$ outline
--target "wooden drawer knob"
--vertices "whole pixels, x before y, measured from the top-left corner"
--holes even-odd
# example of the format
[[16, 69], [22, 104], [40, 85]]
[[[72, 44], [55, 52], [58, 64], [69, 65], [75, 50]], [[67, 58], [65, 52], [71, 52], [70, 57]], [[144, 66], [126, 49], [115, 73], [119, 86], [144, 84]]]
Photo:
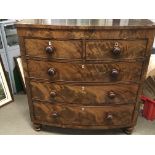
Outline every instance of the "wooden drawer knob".
[[50, 96], [52, 97], [56, 97], [56, 95], [57, 95], [55, 91], [51, 91], [53, 92], [50, 92]]
[[113, 78], [117, 78], [119, 73], [120, 72], [116, 69], [112, 69], [111, 74], [112, 79]]
[[48, 75], [50, 76], [54, 76], [56, 74], [56, 70], [53, 68], [49, 68], [48, 71]]
[[114, 47], [112, 51], [113, 55], [115, 56], [119, 56], [121, 52], [121, 51], [120, 47]]
[[49, 54], [53, 54], [55, 49], [52, 45], [51, 46], [47, 46], [46, 48], [46, 52]]
[[111, 91], [108, 93], [109, 98], [113, 99], [113, 97], [114, 99], [116, 95], [115, 92]]

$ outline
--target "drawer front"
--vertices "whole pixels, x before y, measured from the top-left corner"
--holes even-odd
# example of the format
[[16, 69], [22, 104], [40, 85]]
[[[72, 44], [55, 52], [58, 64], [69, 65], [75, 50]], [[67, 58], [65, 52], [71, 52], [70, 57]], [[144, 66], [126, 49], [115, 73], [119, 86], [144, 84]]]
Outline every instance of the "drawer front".
[[113, 59], [126, 58], [131, 59], [136, 58], [140, 58], [144, 57], [145, 53], [146, 46], [147, 42], [146, 40], [137, 40], [125, 41], [121, 40], [117, 41], [113, 40], [112, 41], [108, 40], [103, 40], [105, 41], [87, 41], [86, 44], [86, 59], [91, 60], [95, 59], [98, 60], [102, 60]]
[[141, 62], [132, 62], [134, 63], [128, 62], [119, 62], [115, 63], [115, 62], [110, 63], [96, 64], [85, 64], [85, 65], [73, 63], [65, 63], [49, 62], [32, 60], [28, 60], [28, 65], [29, 73], [30, 77], [32, 77], [54, 81], [76, 81], [82, 82], [80, 81], [95, 82], [103, 82], [124, 81], [134, 81], [138, 82], [139, 78], [140, 79], [142, 64]]
[[44, 58], [65, 59], [82, 59], [82, 42], [80, 41], [53, 41], [49, 42], [49, 40], [45, 40], [29, 39], [25, 39], [26, 53], [27, 55], [32, 56]]
[[136, 99], [137, 89], [138, 91], [138, 85], [134, 84], [134, 85], [125, 84], [109, 85], [94, 85], [96, 86], [90, 85], [82, 85], [62, 84], [47, 83], [37, 82], [31, 81], [30, 85], [31, 85], [32, 98], [47, 101], [53, 103], [53, 104], [57, 102], [64, 104], [67, 103], [72, 104], [76, 104], [81, 105], [79, 104], [86, 105], [105, 105], [130, 103], [131, 104], [135, 103]]
[[68, 124], [77, 125], [106, 125], [104, 126], [110, 125], [114, 126], [121, 125], [126, 125], [131, 123], [133, 110], [134, 110], [134, 106], [132, 105], [116, 106], [118, 107], [106, 106], [102, 107], [100, 106], [96, 107], [90, 106], [92, 107], [84, 106], [64, 106], [54, 105], [54, 106], [49, 103], [38, 102], [34, 102], [34, 113], [36, 120], [46, 122], [57, 125], [61, 124], [62, 125]]

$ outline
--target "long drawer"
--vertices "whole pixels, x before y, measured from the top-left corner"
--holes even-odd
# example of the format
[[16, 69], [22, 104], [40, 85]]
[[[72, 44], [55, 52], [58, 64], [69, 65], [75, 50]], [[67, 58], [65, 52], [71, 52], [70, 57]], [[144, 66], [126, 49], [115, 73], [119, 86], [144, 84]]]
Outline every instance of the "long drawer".
[[52, 105], [49, 103], [38, 102], [34, 102], [33, 105], [35, 120], [43, 122], [50, 123], [54, 125], [63, 125], [67, 124], [74, 125], [100, 125], [111, 126], [130, 125], [131, 123], [134, 106], [132, 105], [126, 105], [114, 107], [110, 106], [106, 106], [102, 107], [102, 106], [95, 107], [91, 106], [92, 107], [86, 106], [66, 106]]
[[116, 59], [122, 59], [127, 58], [129, 59], [140, 58], [144, 57], [145, 53], [146, 46], [147, 42], [147, 40], [98, 40], [100, 41], [95, 40], [93, 41], [87, 41], [86, 44], [86, 59], [89, 60], [99, 60]]
[[67, 104], [86, 105], [93, 105], [97, 106], [102, 105], [125, 104], [129, 104], [128, 103], [132, 104], [136, 102], [136, 96], [138, 89], [138, 85], [136, 84], [118, 84], [114, 85], [110, 84], [106, 85], [101, 84], [99, 85], [81, 85], [65, 84], [61, 84], [37, 82], [31, 81], [30, 84], [31, 91], [32, 95], [32, 99], [37, 100], [41, 100], [50, 102], [54, 104], [58, 102], [64, 104], [69, 103]]
[[104, 82], [123, 81], [133, 81], [138, 82], [140, 79], [141, 74], [142, 62], [114, 62], [98, 64], [90, 64], [70, 63], [62, 63], [46, 61], [28, 60], [28, 64], [29, 76], [35, 78], [48, 80], [53, 81], [67, 81], [86, 82], [84, 81], [91, 82]]
[[30, 39], [25, 39], [26, 54], [29, 56], [32, 56], [44, 58], [65, 59], [82, 59], [82, 53], [83, 55], [82, 46], [82, 42], [77, 40], [63, 41], [58, 41], [56, 40], [52, 41], [48, 40]]

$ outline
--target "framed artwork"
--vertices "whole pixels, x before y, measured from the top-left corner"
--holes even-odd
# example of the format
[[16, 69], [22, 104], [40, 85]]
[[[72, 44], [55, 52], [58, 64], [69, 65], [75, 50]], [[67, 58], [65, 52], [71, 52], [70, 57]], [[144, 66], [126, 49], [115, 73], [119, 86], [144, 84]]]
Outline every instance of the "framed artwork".
[[0, 107], [6, 105], [8, 103], [12, 102], [13, 100], [13, 96], [9, 81], [7, 75], [5, 71], [1, 57], [0, 58]]
[[17, 56], [19, 57], [14, 57], [15, 63], [17, 67], [18, 71], [19, 72], [22, 83], [24, 91], [26, 92], [26, 87], [24, 73], [22, 63], [21, 56]]

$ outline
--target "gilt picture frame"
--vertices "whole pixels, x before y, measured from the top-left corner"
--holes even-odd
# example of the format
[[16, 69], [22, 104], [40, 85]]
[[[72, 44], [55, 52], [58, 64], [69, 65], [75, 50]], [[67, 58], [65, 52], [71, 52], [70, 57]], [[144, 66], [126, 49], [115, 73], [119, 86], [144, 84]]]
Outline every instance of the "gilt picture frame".
[[0, 57], [0, 107], [1, 107], [11, 102], [13, 102], [14, 98], [13, 97], [12, 90], [10, 84], [9, 79], [5, 70], [4, 67], [1, 56]]

